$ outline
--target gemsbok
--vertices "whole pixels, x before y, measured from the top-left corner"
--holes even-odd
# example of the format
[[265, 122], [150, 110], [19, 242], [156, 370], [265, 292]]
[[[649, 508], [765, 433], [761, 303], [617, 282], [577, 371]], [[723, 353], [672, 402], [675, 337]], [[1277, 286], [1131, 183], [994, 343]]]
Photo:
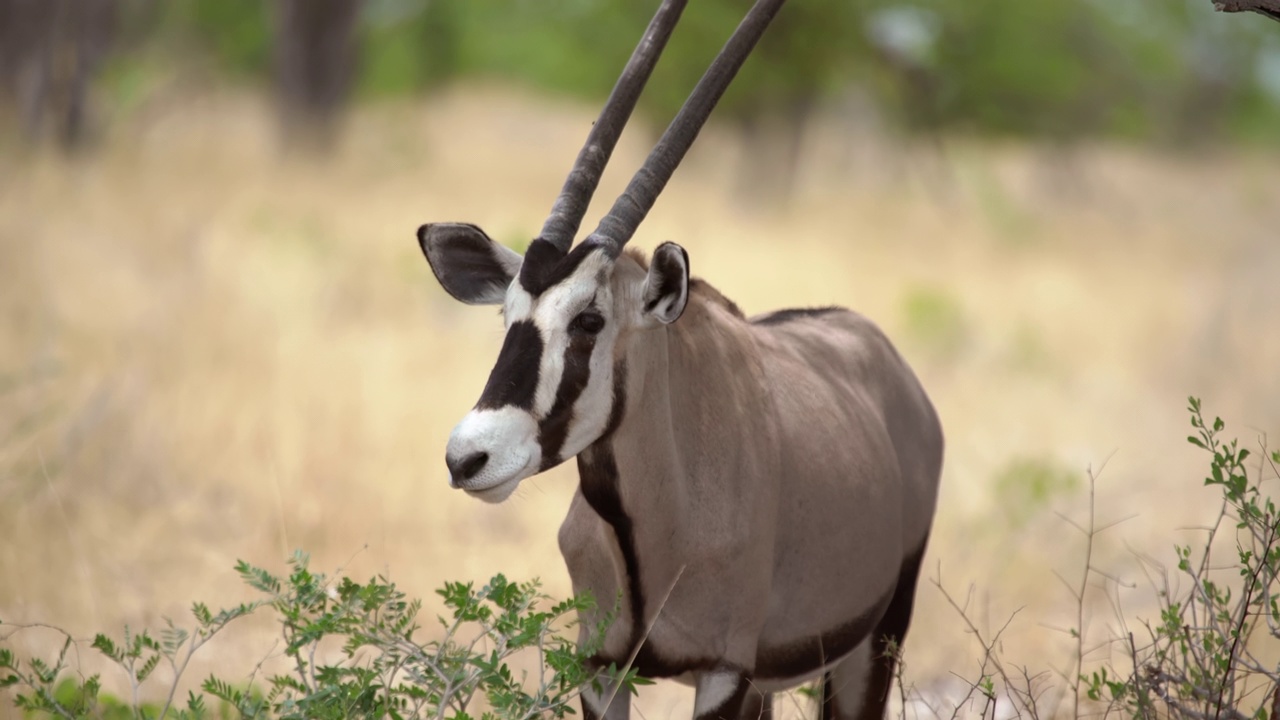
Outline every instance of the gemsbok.
[[[877, 326], [854, 312], [834, 307], [782, 310], [750, 318], [709, 284], [690, 277], [688, 253], [670, 241], [657, 246], [650, 259], [623, 249], [690, 146], [710, 112], [784, 0], [757, 0], [636, 175], [594, 233], [572, 247], [588, 203], [627, 119], [686, 2], [664, 0], [635, 50], [590, 134], [540, 234], [521, 257], [468, 224], [428, 224], [417, 231], [421, 247], [443, 289], [463, 303], [501, 305], [507, 334], [480, 400], [453, 430], [445, 451], [451, 486], [490, 503], [507, 499], [523, 480], [576, 456], [580, 481], [558, 539], [576, 593], [589, 591], [606, 611], [620, 602], [596, 662], [622, 667], [630, 660], [643, 677], [672, 678], [696, 686], [695, 713], [698, 718], [753, 718], [771, 714], [771, 693], [822, 677], [822, 718], [872, 718], [884, 715], [898, 647], [908, 629], [918, 574], [935, 509], [944, 446], [938, 417], [914, 374]], [[585, 718], [628, 718], [628, 694], [608, 687], [582, 695]], [[584, 617], [583, 634], [599, 619]]]

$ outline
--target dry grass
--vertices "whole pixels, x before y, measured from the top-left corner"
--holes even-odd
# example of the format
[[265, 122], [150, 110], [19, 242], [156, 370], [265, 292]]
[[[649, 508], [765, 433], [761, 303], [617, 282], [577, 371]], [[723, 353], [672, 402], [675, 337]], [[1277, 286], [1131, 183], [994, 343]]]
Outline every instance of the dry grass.
[[[473, 220], [504, 241], [523, 240], [538, 227], [592, 113], [501, 90], [474, 88], [424, 103], [362, 110], [352, 119], [349, 144], [331, 163], [284, 161], [275, 152], [270, 114], [257, 97], [210, 95], [120, 126], [102, 153], [74, 163], [5, 146], [0, 157], [0, 619], [54, 622], [78, 634], [181, 617], [192, 599], [223, 605], [245, 597], [229, 569], [238, 557], [276, 568], [294, 546], [312, 551], [316, 567], [387, 573], [411, 593], [424, 596], [446, 579], [541, 576], [555, 595], [568, 590], [554, 535], [576, 481], [567, 466], [526, 483], [512, 502], [491, 508], [449, 490], [441, 452], [450, 428], [477, 397], [502, 336], [494, 313], [456, 305], [436, 286], [416, 247], [412, 230], [426, 220]], [[1083, 484], [1042, 500], [1014, 530], [992, 480], [1020, 457], [1076, 474], [1109, 459], [1099, 490], [1099, 522], [1137, 515], [1104, 538], [1098, 563], [1124, 571], [1130, 546], [1166, 555], [1175, 529], [1205, 520], [1214, 494], [1196, 489], [1204, 461], [1184, 444], [1183, 398], [1194, 392], [1244, 434], [1280, 427], [1280, 161], [1240, 154], [1181, 160], [1113, 146], [1073, 152], [950, 141], [945, 152], [909, 147], [851, 125], [829, 122], [812, 133], [792, 203], [763, 203], [744, 194], [742, 149], [724, 128], [708, 131], [635, 242], [647, 248], [672, 238], [688, 247], [695, 270], [752, 313], [786, 305], [840, 303], [879, 320], [914, 362], [941, 411], [949, 442], [941, 510], [926, 567], [952, 585], [984, 587], [993, 621], [1027, 608], [1005, 637], [1010, 655], [1038, 665], [1071, 647], [1061, 632], [1075, 611], [1052, 572], [1072, 568], [1082, 541], [1048, 510], [1083, 511]], [[935, 588], [922, 583], [907, 676], [922, 685], [971, 667], [972, 648]], [[227, 673], [244, 672], [271, 648], [270, 626], [232, 632], [209, 648], [208, 662]], [[601, 197], [614, 196], [648, 141], [637, 132], [623, 142]], [[649, 718], [687, 713], [688, 694], [651, 691], [640, 707]]]

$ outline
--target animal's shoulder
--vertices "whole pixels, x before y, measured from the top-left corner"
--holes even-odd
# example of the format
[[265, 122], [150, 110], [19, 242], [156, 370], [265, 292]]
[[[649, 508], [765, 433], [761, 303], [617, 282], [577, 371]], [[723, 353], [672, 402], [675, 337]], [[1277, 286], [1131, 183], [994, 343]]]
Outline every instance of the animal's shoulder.
[[752, 317], [749, 322], [766, 353], [800, 359], [806, 365], [823, 366], [823, 370], [834, 370], [837, 366], [851, 369], [855, 366], [871, 369], [901, 364], [901, 359], [888, 338], [874, 322], [857, 312], [841, 307], [825, 307], [784, 309]]

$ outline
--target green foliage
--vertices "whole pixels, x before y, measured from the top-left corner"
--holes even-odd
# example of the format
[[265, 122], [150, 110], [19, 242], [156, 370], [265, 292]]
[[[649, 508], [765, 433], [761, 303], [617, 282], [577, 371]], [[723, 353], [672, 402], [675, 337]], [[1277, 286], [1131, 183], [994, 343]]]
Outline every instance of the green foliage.
[[[1161, 611], [1159, 621], [1147, 624], [1148, 641], [1139, 646], [1131, 635], [1125, 642], [1134, 670], [1126, 675], [1102, 668], [1082, 678], [1088, 697], [1138, 719], [1157, 714], [1176, 718], [1268, 718], [1268, 707], [1280, 706], [1280, 663], [1254, 653], [1264, 645], [1280, 641], [1280, 514], [1273, 498], [1259, 490], [1260, 475], [1267, 469], [1272, 479], [1280, 479], [1280, 451], [1267, 452], [1265, 444], [1258, 470], [1252, 473], [1244, 463], [1252, 454], [1235, 440], [1221, 440], [1225, 425], [1219, 417], [1208, 423], [1203, 415], [1200, 401], [1192, 396], [1188, 406], [1194, 432], [1187, 441], [1211, 454], [1210, 473], [1203, 484], [1221, 489], [1223, 506], [1204, 543], [1175, 545], [1178, 575], [1188, 582], [1186, 591], [1173, 592], [1167, 579], [1160, 589]], [[1213, 557], [1216, 546], [1223, 540], [1234, 545], [1232, 562], [1225, 567]]]
[[[569, 704], [585, 686], [598, 680], [586, 659], [598, 650], [605, 623], [584, 634], [591, 639], [579, 648], [558, 633], [578, 614], [595, 607], [587, 597], [550, 604], [536, 582], [512, 583], [499, 574], [479, 590], [469, 583], [447, 583], [439, 592], [448, 616], [439, 618], [440, 640], [417, 640], [420, 605], [381, 576], [362, 584], [345, 577], [332, 579], [309, 570], [307, 555], [296, 553], [286, 578], [240, 561], [235, 569], [247, 585], [265, 595], [265, 599], [214, 613], [203, 603], [193, 604], [191, 631], [169, 623], [155, 635], [126, 630], [121, 641], [99, 634], [91, 645], [125, 672], [134, 693], [129, 704], [101, 694], [99, 677], [79, 678], [66, 660], [75, 643], [67, 634], [61, 652], [51, 664], [37, 657], [21, 662], [11, 650], [0, 646], [0, 688], [16, 688], [15, 705], [28, 713], [71, 718], [201, 718], [210, 715], [208, 698], [215, 700], [223, 716], [229, 712], [248, 718], [312, 719], [449, 717], [459, 720], [503, 720], [539, 717], [561, 718], [573, 712]], [[192, 654], [230, 622], [267, 607], [277, 615], [293, 672], [241, 686], [212, 675], [201, 684], [201, 693], [190, 692], [183, 708], [173, 702], [178, 682]], [[163, 662], [172, 670], [172, 683], [162, 705], [140, 702], [140, 687]], [[539, 669], [535, 679], [515, 673], [508, 664], [518, 653], [533, 653]], [[610, 671], [629, 692], [642, 682], [633, 671], [621, 672]], [[336, 662], [322, 660], [334, 643], [340, 644], [342, 659]]]
[[271, 4], [257, 0], [183, 0], [164, 4], [168, 15], [161, 20], [192, 40], [210, 54], [220, 67], [237, 76], [246, 77], [265, 75], [271, 59], [272, 32]]
[[467, 11], [464, 5], [454, 2], [403, 3], [392, 0], [373, 0], [367, 4], [360, 36], [360, 91], [369, 96], [387, 96], [416, 92], [434, 87], [455, 76], [460, 71], [462, 34]]
[[[1225, 136], [1273, 142], [1280, 113], [1276, 79], [1267, 80], [1266, 58], [1280, 53], [1280, 38], [1267, 23], [1213, 13], [1209, 2], [1148, 0], [1114, 3], [1074, 0], [863, 0], [809, 0], [787, 3], [721, 104], [717, 117], [750, 120], [769, 114], [799, 117], [817, 102], [842, 96], [856, 86], [910, 128], [1069, 139], [1098, 135], [1175, 142]], [[359, 27], [358, 92], [367, 97], [420, 92], [457, 78], [499, 77], [555, 92], [597, 99], [605, 97], [648, 20], [657, 0], [367, 0]], [[273, 29], [269, 3], [252, 0], [175, 0], [164, 3], [150, 32], [180, 38], [169, 45], [175, 55], [201, 50], [231, 76], [269, 78]], [[689, 4], [639, 108], [659, 125], [668, 120], [746, 11], [745, 0], [703, 0]]]
[[[1122, 615], [1124, 590], [1134, 589], [1125, 580], [1094, 565], [1094, 548], [1100, 535], [1118, 523], [1097, 526], [1094, 515], [1094, 473], [1090, 472], [1089, 514], [1085, 523], [1062, 519], [1084, 537], [1083, 564], [1077, 581], [1058, 576], [1077, 603], [1074, 625], [1063, 629], [1074, 647], [1065, 672], [1060, 659], [1041, 660], [1043, 670], [1015, 665], [1005, 658], [1002, 638], [1017, 612], [1002, 625], [972, 618], [971, 595], [960, 602], [943, 586], [940, 574], [933, 582], [983, 650], [962, 697], [930, 698], [898, 682], [904, 708], [913, 699], [937, 715], [965, 716], [1030, 718], [1075, 717], [1171, 718], [1185, 720], [1275, 720], [1280, 704], [1280, 663], [1274, 649], [1280, 646], [1280, 517], [1274, 500], [1262, 487], [1280, 480], [1280, 451], [1269, 450], [1263, 439], [1261, 458], [1222, 437], [1226, 426], [1220, 418], [1206, 421], [1199, 400], [1190, 397], [1188, 407], [1195, 432], [1187, 441], [1212, 455], [1205, 484], [1221, 492], [1221, 511], [1202, 542], [1175, 545], [1176, 569], [1172, 574], [1152, 558], [1140, 557], [1158, 595], [1158, 618]], [[1087, 595], [1101, 590], [1117, 615], [1107, 638], [1096, 646], [1090, 638]], [[1032, 462], [1009, 477], [1033, 477], [1037, 462]], [[1049, 465], [1042, 469], [1049, 478], [1060, 472]], [[1056, 676], [1068, 685], [1054, 688]], [[1050, 488], [1065, 480], [1048, 482]]]
[[[443, 604], [435, 640], [418, 639], [420, 605], [381, 576], [362, 583], [312, 572], [306, 554], [296, 553], [284, 577], [241, 561], [234, 569], [263, 598], [214, 613], [202, 602], [192, 605], [193, 624], [184, 628], [169, 622], [155, 633], [126, 630], [120, 638], [97, 635], [90, 645], [125, 674], [132, 693], [127, 701], [104, 694], [99, 676], [84, 677], [70, 660], [78, 644], [66, 633], [55, 657], [22, 659], [3, 643], [29, 627], [0, 623], [0, 691], [12, 692], [14, 705], [28, 716], [74, 718], [177, 718], [231, 717], [304, 719], [444, 717], [453, 720], [523, 720], [571, 715], [570, 701], [589, 684], [602, 689], [605, 676], [627, 693], [644, 683], [633, 670], [610, 667], [594, 673], [589, 658], [598, 651], [608, 619], [580, 634], [589, 639], [579, 647], [560, 635], [574, 614], [590, 615], [594, 605], [586, 597], [551, 604], [535, 583], [512, 583], [499, 574], [480, 589], [471, 583], [447, 583], [437, 592]], [[1280, 664], [1265, 650], [1280, 641], [1280, 511], [1262, 481], [1280, 481], [1280, 452], [1263, 446], [1256, 454], [1225, 438], [1222, 419], [1206, 420], [1198, 399], [1190, 398], [1188, 407], [1194, 432], [1187, 441], [1212, 456], [1204, 483], [1221, 493], [1222, 509], [1203, 542], [1175, 545], [1177, 584], [1165, 577], [1159, 585], [1160, 617], [1134, 622], [1122, 617], [1121, 627], [1140, 627], [1146, 636], [1128, 631], [1111, 639], [1119, 651], [1086, 669], [1084, 597], [1091, 577], [1106, 576], [1092, 565], [1092, 547], [1099, 532], [1091, 513], [1088, 526], [1075, 525], [1088, 539], [1083, 576], [1074, 591], [1080, 615], [1069, 633], [1076, 643], [1075, 668], [1067, 677], [1074, 717], [1110, 716], [1271, 720], [1280, 699]], [[266, 609], [278, 619], [291, 672], [238, 684], [211, 675], [181, 703], [174, 701], [178, 683], [193, 653], [235, 620]], [[938, 580], [933, 581], [964, 620], [984, 651], [968, 693], [956, 706], [956, 717], [967, 704], [986, 716], [1012, 701], [1015, 716], [1037, 718], [1064, 714], [1047, 706], [1044, 674], [1009, 667], [1000, 657], [1001, 633], [980, 629]], [[1076, 479], [1052, 463], [1030, 458], [1010, 464], [1004, 483], [1035, 501], [1074, 486]], [[139, 691], [164, 666], [172, 679], [162, 702], [144, 702]], [[534, 672], [520, 675], [511, 666], [518, 653], [532, 653]], [[904, 704], [911, 693], [896, 676]], [[814, 698], [812, 687], [799, 695]]]

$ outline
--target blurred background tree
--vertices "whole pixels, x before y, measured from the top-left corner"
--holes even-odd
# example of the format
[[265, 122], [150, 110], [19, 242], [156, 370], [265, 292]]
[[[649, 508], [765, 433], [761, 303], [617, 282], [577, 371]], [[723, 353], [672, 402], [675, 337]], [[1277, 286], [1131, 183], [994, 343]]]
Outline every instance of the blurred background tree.
[[55, 133], [61, 145], [69, 149], [79, 148], [86, 141], [89, 87], [105, 59], [115, 34], [116, 0], [0, 0], [0, 94], [25, 135], [33, 140], [48, 132]]
[[[781, 133], [794, 153], [815, 110], [848, 107], [847, 98], [860, 97], [904, 131], [1046, 138], [1059, 141], [1106, 137], [1180, 145], [1224, 141], [1275, 143], [1280, 115], [1280, 34], [1267, 24], [1214, 14], [1203, 0], [1036, 0], [791, 0], [717, 113], [720, 119], [738, 124], [748, 142], [758, 133]], [[325, 146], [334, 136], [343, 106], [353, 97], [367, 99], [429, 93], [448, 82], [487, 77], [587, 99], [605, 96], [655, 3], [618, 0], [0, 0], [0, 80], [8, 116], [31, 137], [55, 130], [67, 146], [84, 138], [89, 89], [112, 48], [106, 94], [126, 92], [149, 67], [195, 67], [214, 77], [272, 87], [290, 137], [301, 131]], [[664, 124], [748, 6], [750, 0], [693, 0], [642, 103], [641, 112]], [[766, 162], [785, 185], [789, 173], [776, 157]]]

